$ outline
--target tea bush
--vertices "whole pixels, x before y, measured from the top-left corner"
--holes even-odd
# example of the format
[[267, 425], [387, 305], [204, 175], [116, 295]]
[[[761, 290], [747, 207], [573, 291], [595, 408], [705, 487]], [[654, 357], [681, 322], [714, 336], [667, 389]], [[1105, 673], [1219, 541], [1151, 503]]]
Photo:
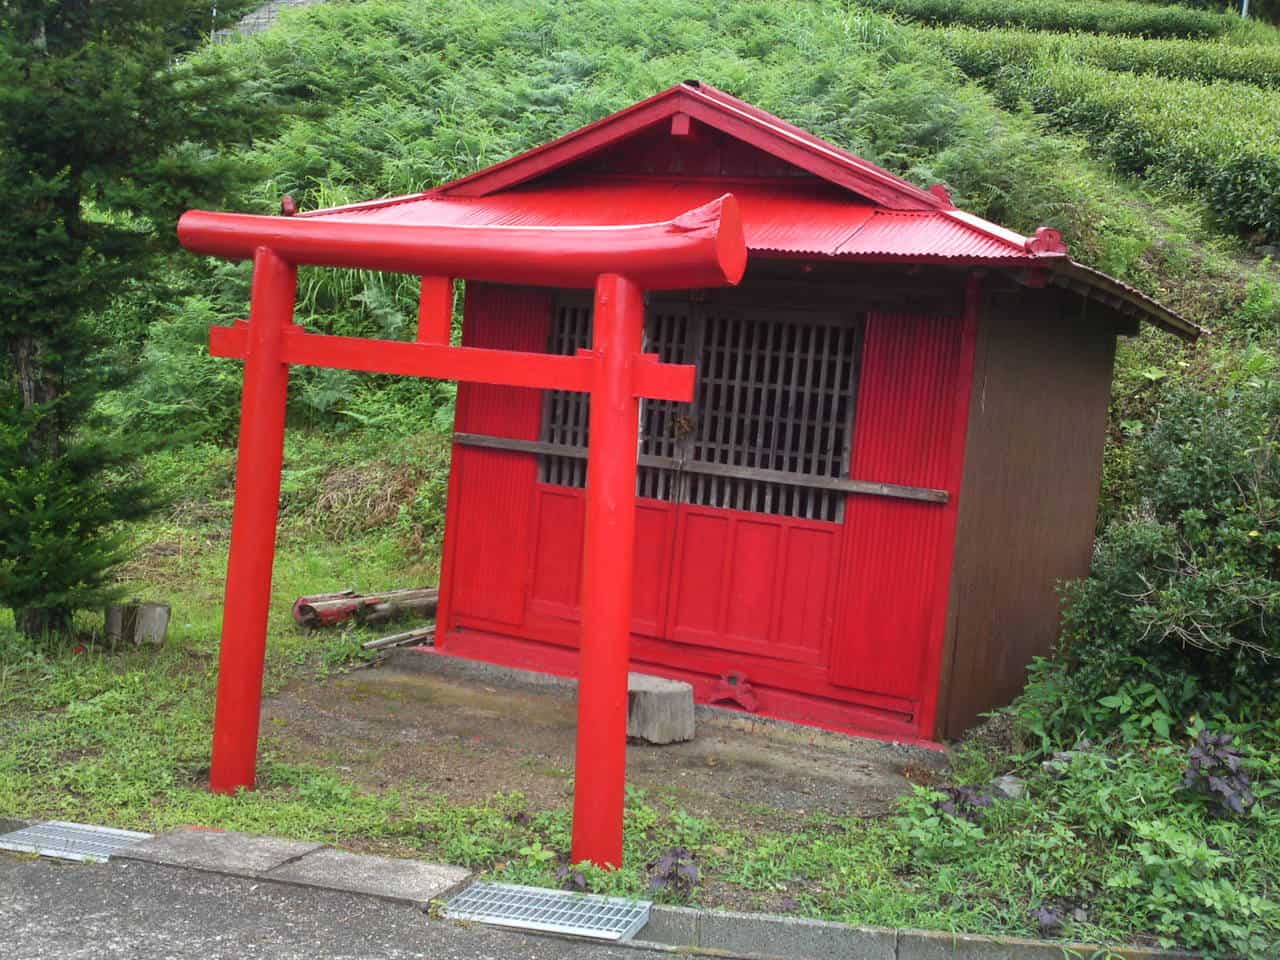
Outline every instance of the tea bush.
[[1096, 150], [1108, 156], [1122, 172], [1143, 177], [1170, 188], [1189, 188], [1198, 193], [1225, 227], [1271, 240], [1280, 239], [1280, 99], [1270, 91], [1249, 85], [1220, 81], [1207, 84], [1117, 72], [1060, 60], [1042, 60], [998, 69], [986, 79], [1007, 107], [1024, 102], [1059, 126], [1088, 135]]
[[987, 77], [1010, 65], [1023, 65], [1041, 58], [1068, 60], [1114, 70], [1196, 81], [1230, 80], [1273, 89], [1280, 88], [1280, 43], [1263, 43], [1240, 45], [1223, 42], [1173, 39], [1147, 39], [1074, 33], [1068, 34], [1010, 29], [977, 29], [963, 26], [932, 30], [929, 36], [968, 76]]
[[1154, 37], [1212, 37], [1224, 35], [1234, 28], [1234, 20], [1220, 13], [1177, 6], [1165, 6], [1119, 0], [968, 0], [867, 0], [868, 6], [931, 24], [963, 24], [998, 27], [1018, 25], [1031, 29], [1087, 32]]

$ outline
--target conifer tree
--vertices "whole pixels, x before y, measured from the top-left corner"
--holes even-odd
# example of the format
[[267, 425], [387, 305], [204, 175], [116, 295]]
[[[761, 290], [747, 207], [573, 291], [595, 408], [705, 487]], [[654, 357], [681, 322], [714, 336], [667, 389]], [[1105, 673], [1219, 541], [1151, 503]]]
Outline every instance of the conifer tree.
[[233, 95], [242, 81], [220, 66], [196, 66], [182, 56], [207, 39], [210, 29], [238, 14], [245, 5], [225, 4], [216, 16], [207, 0], [0, 0], [0, 605], [13, 609], [18, 630], [34, 638], [67, 631], [74, 611], [99, 604], [110, 592], [110, 571], [124, 556], [119, 522], [137, 517], [153, 506], [151, 492], [130, 468], [138, 444], [112, 435], [95, 410], [95, 398], [125, 373], [108, 347], [96, 338], [88, 318], [128, 283], [145, 282], [160, 255], [172, 248], [175, 216], [185, 207], [222, 201], [235, 184], [238, 168], [217, 146], [245, 135], [245, 114]]

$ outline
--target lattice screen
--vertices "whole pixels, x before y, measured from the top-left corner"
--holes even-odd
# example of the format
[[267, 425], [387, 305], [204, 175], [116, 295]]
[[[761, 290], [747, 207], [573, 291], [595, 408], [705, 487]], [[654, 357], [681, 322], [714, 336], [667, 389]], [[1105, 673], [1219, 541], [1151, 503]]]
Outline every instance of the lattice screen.
[[[589, 404], [588, 394], [568, 391], [546, 391], [544, 395], [544, 409], [541, 433], [542, 441], [579, 449], [587, 447], [588, 410]], [[589, 347], [591, 342], [591, 301], [569, 302], [556, 303], [549, 347], [550, 354], [572, 355], [580, 348]], [[585, 487], [587, 461], [581, 457], [545, 455], [540, 457], [540, 474], [543, 482], [572, 487]]]
[[[823, 520], [842, 520], [845, 493], [804, 485], [803, 478], [837, 478], [847, 473], [850, 429], [852, 423], [857, 327], [827, 315], [760, 310], [727, 312], [710, 309], [705, 314], [694, 418], [695, 428], [687, 458], [691, 466], [681, 500], [696, 504]], [[795, 479], [781, 483], [765, 476], [726, 476], [695, 466], [716, 464], [789, 474]]]
[[[680, 460], [691, 428], [690, 405], [666, 400], [643, 399], [641, 403], [640, 458], [655, 457], [672, 460]], [[658, 303], [647, 310], [644, 351], [658, 354], [662, 362], [687, 362], [691, 329], [689, 304], [685, 303]], [[679, 498], [676, 488], [677, 472], [673, 467], [642, 465], [638, 468], [638, 496], [669, 501]]]
[[[646, 320], [645, 351], [658, 353], [664, 362], [697, 363], [698, 377], [694, 404], [647, 400], [642, 405], [638, 495], [656, 499], [830, 521], [842, 520], [845, 494], [813, 482], [847, 475], [860, 325], [836, 314], [761, 308], [736, 309], [668, 300], [651, 305]], [[587, 395], [548, 392], [541, 440], [567, 447], [566, 456], [546, 455], [541, 458], [543, 482], [582, 487], [586, 483]], [[550, 347], [553, 353], [569, 353], [590, 343], [590, 302], [565, 300], [557, 306]]]

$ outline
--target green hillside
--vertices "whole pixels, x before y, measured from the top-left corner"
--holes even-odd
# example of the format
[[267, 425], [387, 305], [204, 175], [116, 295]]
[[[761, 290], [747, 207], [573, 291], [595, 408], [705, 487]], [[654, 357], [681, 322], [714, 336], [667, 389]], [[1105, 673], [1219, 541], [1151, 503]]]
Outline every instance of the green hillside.
[[[1073, 256], [1131, 283], [1214, 332], [1193, 348], [1150, 330], [1122, 343], [1117, 360], [1094, 576], [1068, 589], [1063, 643], [1016, 708], [955, 754], [953, 781], [969, 788], [1013, 769], [1031, 785], [1026, 798], [982, 812], [979, 793], [941, 795], [921, 787], [890, 819], [803, 824], [753, 837], [674, 814], [645, 828], [645, 843], [693, 847], [722, 889], [789, 897], [798, 913], [865, 923], [1185, 946], [1217, 955], [1269, 956], [1280, 941], [1280, 668], [1280, 268], [1280, 53], [1280, 30], [1215, 7], [1103, 0], [726, 0], [712, 5], [673, 0], [337, 0], [286, 14], [271, 31], [202, 48], [194, 65], [229, 72], [264, 119], [226, 148], [226, 159], [252, 175], [235, 208], [273, 214], [287, 193], [304, 209], [426, 189], [556, 137], [687, 78], [703, 79], [923, 185], [945, 183], [959, 206], [1028, 234], [1044, 223], [1061, 229]], [[1, 624], [0, 719], [14, 719], [0, 743], [0, 815], [111, 816], [120, 827], [219, 819], [240, 829], [293, 831], [337, 840], [369, 835], [414, 850], [421, 838], [396, 826], [399, 798], [355, 796], [354, 786], [270, 759], [267, 790], [241, 802], [196, 790], [190, 772], [208, 761], [206, 734], [240, 381], [237, 365], [207, 357], [207, 326], [244, 315], [250, 269], [179, 254], [168, 263], [161, 287], [129, 287], [91, 322], [127, 355], [133, 378], [101, 402], [119, 430], [178, 438], [143, 463], [173, 504], [162, 516], [130, 528], [137, 560], [122, 573], [130, 589], [156, 589], [197, 611], [176, 633], [174, 661], [120, 658], [86, 667], [66, 650], [32, 654]], [[306, 368], [293, 371], [283, 505], [283, 590], [433, 575], [438, 560], [453, 387]], [[349, 271], [303, 269], [298, 322], [325, 332], [407, 338], [416, 320], [416, 286], [406, 279]], [[1226, 809], [1187, 769], [1187, 747], [1208, 730], [1233, 735], [1258, 799], [1245, 813]], [[329, 670], [359, 655], [349, 636], [309, 652], [277, 624], [267, 674], [276, 688], [317, 663]], [[455, 812], [515, 864], [520, 843], [553, 844], [538, 820], [512, 821], [487, 809]], [[643, 869], [593, 881], [629, 894], [645, 890]], [[553, 883], [555, 865], [537, 861], [525, 880]], [[335, 795], [369, 816], [346, 825]], [[323, 778], [328, 806], [307, 791]], [[51, 742], [66, 763], [45, 760]]]

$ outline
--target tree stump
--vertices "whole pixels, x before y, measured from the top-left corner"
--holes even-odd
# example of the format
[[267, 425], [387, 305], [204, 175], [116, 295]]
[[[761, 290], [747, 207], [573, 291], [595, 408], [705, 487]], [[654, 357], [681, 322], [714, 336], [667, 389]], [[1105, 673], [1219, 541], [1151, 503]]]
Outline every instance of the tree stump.
[[134, 601], [127, 604], [110, 605], [105, 611], [105, 633], [110, 644], [114, 646], [123, 642], [135, 645], [146, 643], [159, 646], [164, 643], [172, 610], [168, 604], [148, 603]]
[[654, 744], [664, 744], [692, 740], [695, 733], [693, 689], [689, 683], [644, 674], [628, 673], [628, 737]]

